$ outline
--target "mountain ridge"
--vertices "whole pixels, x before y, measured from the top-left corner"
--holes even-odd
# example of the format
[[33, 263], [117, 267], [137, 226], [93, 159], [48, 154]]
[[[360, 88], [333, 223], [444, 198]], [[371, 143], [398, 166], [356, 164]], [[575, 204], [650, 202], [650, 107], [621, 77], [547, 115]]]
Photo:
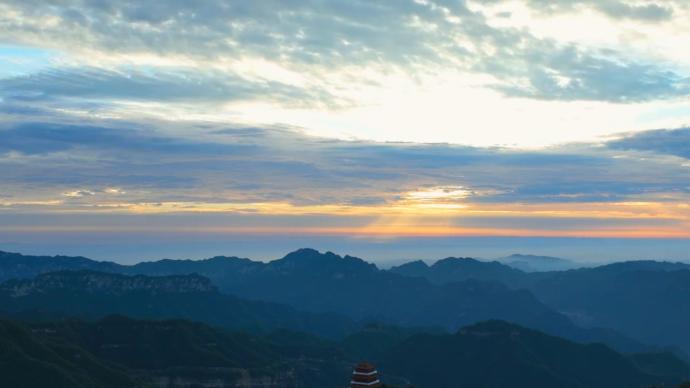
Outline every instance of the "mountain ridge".
[[98, 291], [116, 295], [135, 290], [140, 291], [144, 290], [154, 293], [179, 293], [202, 292], [213, 292], [218, 291], [208, 278], [195, 274], [183, 275], [172, 275], [154, 278], [142, 275], [128, 276], [116, 273], [100, 272], [89, 270], [78, 270], [76, 271], [62, 271], [43, 273], [32, 279], [12, 280], [0, 284], [0, 290], [7, 292], [14, 297], [25, 296], [34, 293], [45, 293], [54, 290], [69, 290], [88, 293]]
[[[209, 278], [219, 291], [248, 299], [277, 303], [313, 313], [344, 315], [356, 321], [373, 321], [412, 326], [443, 326], [451, 330], [478, 320], [503, 319], [580, 341], [598, 339], [624, 351], [636, 350], [644, 343], [665, 347], [677, 344], [686, 352], [690, 352], [690, 346], [682, 328], [675, 323], [684, 299], [662, 297], [663, 285], [674, 285], [681, 293], [686, 264], [650, 261], [617, 263], [597, 267], [563, 271], [526, 273], [497, 262], [484, 262], [469, 258], [447, 258], [430, 266], [420, 260], [384, 271], [359, 258], [305, 249], [289, 253], [282, 258], [268, 262], [259, 262], [241, 258], [220, 256], [203, 260], [164, 260], [128, 266], [105, 262], [91, 262], [84, 258], [73, 260], [51, 257], [29, 258], [28, 265], [18, 268], [24, 256], [5, 253], [0, 255], [0, 278], [17, 273], [30, 277], [63, 263], [63, 268], [77, 262], [79, 268], [91, 265], [108, 271], [130, 275], [166, 276], [196, 273]], [[655, 332], [646, 326], [634, 326], [641, 312], [638, 303], [639, 296], [659, 315], [659, 330]], [[640, 294], [632, 285], [641, 282], [649, 285], [650, 295]], [[477, 278], [481, 282], [503, 284], [504, 288], [477, 284]], [[606, 288], [610, 282], [617, 282], [617, 291]], [[617, 295], [624, 303], [611, 301], [611, 295]], [[526, 297], [520, 290], [529, 290], [533, 297]], [[570, 322], [575, 322], [586, 329], [579, 330]], [[475, 292], [476, 299], [465, 298]], [[669, 283], [663, 279], [679, 278]], [[629, 281], [621, 282], [621, 277], [628, 277]], [[523, 313], [518, 310], [544, 313]]]
[[269, 302], [249, 300], [220, 293], [210, 280], [197, 274], [154, 277], [143, 275], [127, 275], [89, 271], [62, 272], [42, 274], [35, 278], [12, 280], [0, 284], [0, 309], [11, 316], [36, 317], [78, 317], [88, 319], [96, 319], [113, 314], [120, 314], [143, 319], [168, 319], [172, 318], [196, 320], [223, 327], [242, 328], [253, 331], [280, 328], [302, 330], [329, 337], [339, 337], [355, 329], [357, 325], [346, 317], [330, 314], [302, 312], [291, 307]]

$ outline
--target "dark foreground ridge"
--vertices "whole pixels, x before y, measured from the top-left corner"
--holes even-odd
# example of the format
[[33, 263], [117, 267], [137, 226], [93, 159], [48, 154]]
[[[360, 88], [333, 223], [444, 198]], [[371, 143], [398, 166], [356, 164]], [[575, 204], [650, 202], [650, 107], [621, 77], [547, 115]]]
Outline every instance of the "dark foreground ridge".
[[[690, 375], [690, 366], [668, 353], [624, 356], [602, 345], [582, 345], [501, 321], [490, 321], [463, 328], [455, 334], [433, 334], [390, 327], [372, 326], [341, 341], [334, 342], [303, 334], [282, 330], [263, 335], [229, 331], [183, 320], [141, 321], [115, 315], [93, 322], [73, 320], [27, 324], [0, 320], [0, 341], [3, 351], [0, 365], [3, 381], [15, 388], [43, 386], [60, 387], [158, 387], [207, 386], [238, 387], [344, 387], [351, 381], [352, 367], [361, 359], [371, 359], [378, 367], [379, 379], [388, 386], [428, 388], [473, 387], [501, 388], [506, 386], [541, 388], [566, 387], [612, 388], [642, 388], [658, 383], [672, 388]], [[363, 346], [362, 338], [366, 338], [367, 346]], [[374, 353], [366, 348], [378, 348]]]

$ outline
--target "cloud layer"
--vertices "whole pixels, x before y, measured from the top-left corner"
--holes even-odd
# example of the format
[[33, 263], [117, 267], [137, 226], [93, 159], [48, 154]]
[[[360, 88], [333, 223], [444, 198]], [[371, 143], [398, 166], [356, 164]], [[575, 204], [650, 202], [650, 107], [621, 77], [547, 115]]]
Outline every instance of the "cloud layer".
[[[197, 227], [219, 233], [323, 233], [337, 235], [444, 235], [650, 237], [690, 237], [690, 197], [689, 138], [690, 48], [689, 9], [685, 1], [609, 0], [546, 1], [364, 0], [219, 1], [11, 0], [0, 3], [0, 58], [7, 58], [0, 70], [0, 223], [30, 232], [71, 227], [78, 231], [126, 227], [113, 220], [171, 216], [176, 222], [155, 224], [156, 229]], [[11, 224], [32, 215], [53, 216], [54, 224]]]
[[[76, 1], [54, 3], [39, 1], [3, 2], [0, 35], [3, 40], [73, 52], [97, 52], [102, 61], [112, 54], [132, 59], [147, 57], [152, 63], [169, 61], [193, 65], [215, 64], [222, 68], [242, 58], [266, 60], [294, 71], [308, 73], [327, 82], [328, 72], [338, 68], [348, 71], [370, 66], [416, 73], [428, 73], [449, 67], [494, 78], [496, 89], [508, 94], [551, 100], [641, 101], [689, 95], [688, 76], [669, 66], [631, 56], [627, 52], [561, 43], [553, 39], [539, 38], [524, 29], [494, 26], [486, 15], [460, 0], [429, 1], [398, 0], [389, 2], [312, 0], [247, 2], [241, 1], [206, 1], [199, 3], [172, 1], [149, 3], [122, 1]], [[159, 94], [150, 88], [171, 89], [167, 95], [179, 98], [236, 98], [247, 86], [238, 84], [232, 74], [224, 81], [216, 74], [165, 74], [149, 76], [141, 72], [131, 72], [125, 80], [119, 72], [77, 74], [60, 69], [36, 76], [33, 81], [59, 78], [51, 88], [54, 93], [70, 93], [76, 85], [82, 85], [77, 94], [89, 96], [108, 94], [122, 96], [123, 88], [136, 87], [142, 89], [134, 98]], [[639, 4], [623, 1], [546, 2], [533, 0], [527, 3], [540, 12], [563, 12], [589, 7], [613, 17], [660, 21], [674, 16], [672, 2]], [[13, 80], [8, 86], [33, 90], [32, 80]], [[252, 90], [279, 89], [281, 85], [266, 85]]]
[[[617, 235], [627, 230], [659, 234], [681, 232], [688, 226], [690, 211], [686, 206], [690, 193], [690, 167], [681, 159], [665, 155], [685, 156], [682, 145], [671, 147], [687, 130], [649, 132], [601, 144], [568, 146], [539, 151], [524, 151], [496, 148], [479, 148], [442, 144], [423, 144], [348, 142], [311, 137], [286, 128], [253, 128], [205, 123], [185, 123], [185, 129], [196, 133], [192, 136], [171, 136], [167, 131], [177, 123], [155, 121], [133, 124], [115, 120], [74, 123], [66, 116], [61, 123], [32, 122], [25, 120], [5, 124], [0, 131], [3, 142], [0, 148], [0, 177], [5, 183], [1, 202], [4, 213], [164, 213], [203, 213], [219, 213], [242, 219], [255, 218], [254, 227], [242, 221], [249, 231], [274, 224], [270, 216], [283, 215], [286, 222], [305, 226], [304, 232], [371, 233], [412, 233], [411, 226], [420, 233], [450, 234], [457, 227], [472, 233], [522, 234], [596, 232], [597, 228]], [[319, 213], [329, 220], [314, 218]]]

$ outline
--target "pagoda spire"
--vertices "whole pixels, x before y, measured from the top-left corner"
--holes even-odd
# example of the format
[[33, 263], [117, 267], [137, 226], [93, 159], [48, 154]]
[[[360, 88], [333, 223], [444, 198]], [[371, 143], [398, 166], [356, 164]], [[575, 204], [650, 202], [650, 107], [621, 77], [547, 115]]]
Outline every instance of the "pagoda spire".
[[351, 381], [351, 388], [378, 388], [383, 387], [378, 377], [378, 372], [374, 366], [365, 361], [360, 363], [354, 368]]

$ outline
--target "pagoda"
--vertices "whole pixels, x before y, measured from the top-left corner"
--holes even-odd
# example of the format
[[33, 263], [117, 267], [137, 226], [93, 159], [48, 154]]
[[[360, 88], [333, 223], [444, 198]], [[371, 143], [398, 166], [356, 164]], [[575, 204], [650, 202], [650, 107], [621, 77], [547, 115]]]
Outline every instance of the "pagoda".
[[378, 373], [375, 367], [371, 364], [367, 362], [362, 362], [354, 368], [351, 381], [351, 388], [360, 388], [364, 387], [373, 388], [378, 388], [383, 387], [378, 377]]

